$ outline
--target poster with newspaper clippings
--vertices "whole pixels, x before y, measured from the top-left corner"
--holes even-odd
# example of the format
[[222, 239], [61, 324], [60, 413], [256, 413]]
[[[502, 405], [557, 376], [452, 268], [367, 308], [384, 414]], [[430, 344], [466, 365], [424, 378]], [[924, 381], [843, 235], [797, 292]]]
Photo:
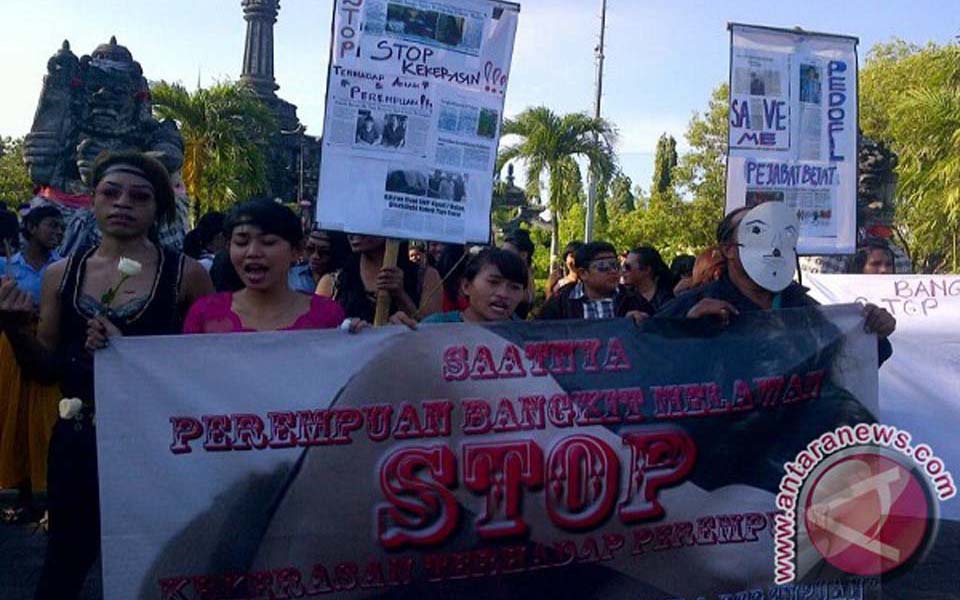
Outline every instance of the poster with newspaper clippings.
[[795, 208], [801, 224], [798, 251], [802, 254], [849, 254], [855, 250], [856, 230], [857, 160], [857, 38], [739, 24], [730, 24], [731, 46], [726, 211], [767, 201], [782, 201]]
[[489, 241], [494, 171], [519, 10], [519, 5], [495, 0], [338, 0], [334, 7], [332, 45], [324, 125], [317, 222], [324, 229], [400, 238], [427, 239], [457, 243]]

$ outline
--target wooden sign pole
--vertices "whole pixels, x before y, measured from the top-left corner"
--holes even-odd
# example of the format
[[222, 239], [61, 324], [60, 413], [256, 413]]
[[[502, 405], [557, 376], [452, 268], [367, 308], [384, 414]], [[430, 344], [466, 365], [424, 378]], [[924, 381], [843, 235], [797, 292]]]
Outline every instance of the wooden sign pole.
[[[386, 325], [390, 316], [390, 312], [391, 298], [389, 292], [382, 290], [378, 292], [377, 299], [374, 326], [379, 327]], [[387, 239], [385, 243], [385, 249], [383, 263], [383, 268], [389, 268], [396, 267], [397, 263], [400, 241], [395, 239]]]

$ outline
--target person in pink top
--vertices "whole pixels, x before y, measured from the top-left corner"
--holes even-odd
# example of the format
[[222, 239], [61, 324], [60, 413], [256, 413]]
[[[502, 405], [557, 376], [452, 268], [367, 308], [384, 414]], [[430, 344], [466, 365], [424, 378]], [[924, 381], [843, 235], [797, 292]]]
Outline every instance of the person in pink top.
[[345, 313], [337, 303], [327, 298], [296, 292], [288, 287], [288, 272], [302, 251], [304, 237], [299, 220], [289, 208], [273, 202], [257, 200], [238, 205], [229, 214], [225, 223], [225, 233], [229, 241], [230, 262], [245, 287], [239, 291], [218, 293], [201, 298], [193, 304], [186, 317], [183, 330], [187, 334], [244, 332], [335, 328], [345, 320]]

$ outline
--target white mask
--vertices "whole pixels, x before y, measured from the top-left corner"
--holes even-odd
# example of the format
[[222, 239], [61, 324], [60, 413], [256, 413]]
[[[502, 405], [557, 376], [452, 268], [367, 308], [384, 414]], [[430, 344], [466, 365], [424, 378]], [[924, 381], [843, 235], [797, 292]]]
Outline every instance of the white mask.
[[771, 292], [780, 292], [788, 286], [793, 278], [796, 266], [796, 247], [798, 239], [799, 223], [795, 211], [782, 202], [772, 201], [760, 204], [749, 211], [742, 217], [737, 231], [740, 260], [748, 276], [758, 285]]

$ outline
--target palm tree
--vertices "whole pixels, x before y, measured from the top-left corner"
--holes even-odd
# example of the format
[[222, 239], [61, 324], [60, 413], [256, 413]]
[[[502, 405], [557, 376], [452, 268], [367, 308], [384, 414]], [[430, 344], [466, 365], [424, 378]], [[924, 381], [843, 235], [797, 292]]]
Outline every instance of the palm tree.
[[902, 142], [896, 147], [899, 154], [898, 189], [903, 214], [899, 216], [910, 225], [913, 238], [924, 248], [936, 248], [953, 273], [960, 272], [960, 67], [954, 71], [954, 80], [940, 86], [926, 86], [909, 91], [901, 101], [895, 105], [893, 112], [898, 119], [893, 128]]
[[158, 117], [173, 119], [178, 123], [185, 145], [183, 172], [184, 183], [190, 196], [194, 201], [194, 218], [206, 211], [224, 209], [238, 199], [243, 199], [263, 193], [267, 186], [268, 150], [270, 138], [278, 132], [277, 122], [269, 107], [257, 98], [250, 89], [240, 83], [224, 82], [190, 93], [179, 83], [171, 84], [162, 81], [152, 85], [151, 92], [154, 110]]
[[570, 193], [573, 182], [579, 181], [581, 176], [577, 159], [585, 159], [599, 181], [607, 181], [615, 171], [616, 164], [613, 146], [616, 136], [613, 126], [606, 120], [592, 117], [584, 113], [558, 115], [548, 108], [542, 106], [527, 109], [515, 118], [505, 120], [502, 131], [502, 136], [517, 136], [521, 139], [516, 144], [503, 148], [498, 157], [498, 170], [509, 161], [519, 159], [525, 163], [528, 196], [543, 199], [541, 177], [546, 176], [549, 196], [547, 204], [552, 214], [552, 225], [550, 267], [552, 271], [557, 257], [560, 220], [575, 199], [575, 195]]

